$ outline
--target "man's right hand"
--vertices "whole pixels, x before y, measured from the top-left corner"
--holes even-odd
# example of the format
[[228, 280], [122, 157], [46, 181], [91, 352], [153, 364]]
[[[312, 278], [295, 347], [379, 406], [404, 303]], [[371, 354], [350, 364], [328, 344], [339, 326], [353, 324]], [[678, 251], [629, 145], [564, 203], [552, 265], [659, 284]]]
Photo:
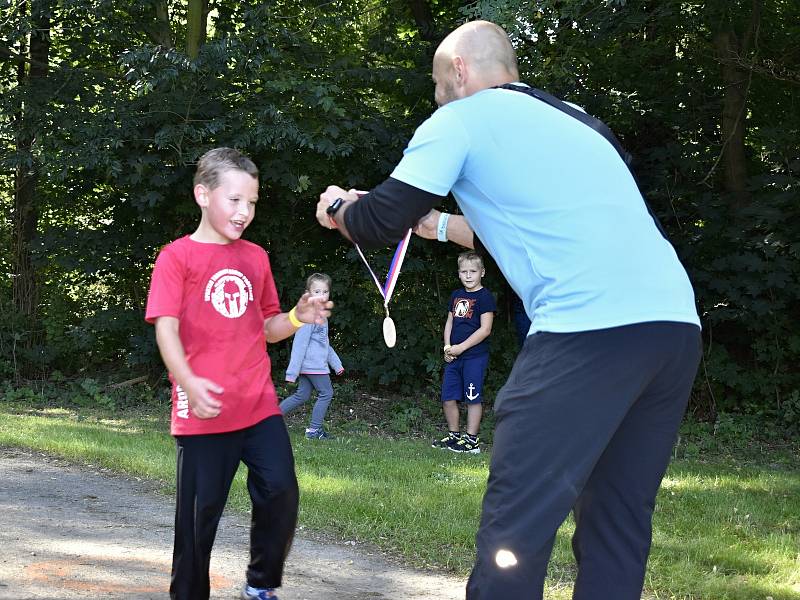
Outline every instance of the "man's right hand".
[[332, 222], [327, 212], [328, 207], [338, 198], [351, 201], [358, 200], [359, 196], [355, 191], [346, 191], [342, 188], [337, 186], [328, 186], [325, 191], [320, 195], [316, 210], [316, 217], [320, 225], [328, 229], [333, 229], [337, 228], [336, 223]]
[[201, 419], [207, 419], [216, 417], [221, 413], [222, 403], [211, 394], [221, 394], [225, 391], [222, 387], [210, 380], [200, 377], [193, 377], [181, 386], [188, 396], [188, 401], [191, 409], [194, 415]]

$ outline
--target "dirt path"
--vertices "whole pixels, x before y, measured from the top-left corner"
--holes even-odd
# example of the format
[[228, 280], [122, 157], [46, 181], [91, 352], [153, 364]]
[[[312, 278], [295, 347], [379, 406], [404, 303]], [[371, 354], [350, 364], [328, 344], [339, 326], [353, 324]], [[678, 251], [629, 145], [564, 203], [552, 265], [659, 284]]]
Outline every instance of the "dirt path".
[[[107, 599], [134, 600], [167, 599], [171, 556], [173, 513], [172, 499], [155, 493], [151, 485], [77, 466], [44, 455], [13, 449], [0, 448], [0, 600], [92, 600]], [[464, 598], [464, 580], [420, 572], [396, 566], [377, 554], [354, 547], [324, 544], [300, 535], [296, 539], [287, 563], [281, 600], [341, 600], [422, 599], [453, 600]], [[221, 523], [211, 563], [212, 599], [237, 599], [247, 562], [247, 517], [239, 514], [225, 514]]]

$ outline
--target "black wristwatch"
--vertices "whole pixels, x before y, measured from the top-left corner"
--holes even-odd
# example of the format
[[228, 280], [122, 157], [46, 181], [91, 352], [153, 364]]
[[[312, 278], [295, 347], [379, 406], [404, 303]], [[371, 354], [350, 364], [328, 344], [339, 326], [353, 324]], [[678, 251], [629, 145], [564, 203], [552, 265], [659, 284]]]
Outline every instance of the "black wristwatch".
[[337, 198], [330, 204], [326, 210], [326, 213], [330, 216], [328, 217], [333, 217], [340, 208], [344, 204], [344, 200], [341, 197]]

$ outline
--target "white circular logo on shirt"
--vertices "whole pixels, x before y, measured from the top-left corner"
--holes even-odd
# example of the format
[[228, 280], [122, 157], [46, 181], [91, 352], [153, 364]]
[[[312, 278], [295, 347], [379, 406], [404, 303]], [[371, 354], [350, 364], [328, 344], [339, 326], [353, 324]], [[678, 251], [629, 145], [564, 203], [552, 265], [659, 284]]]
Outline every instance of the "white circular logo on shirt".
[[238, 318], [244, 314], [249, 301], [253, 301], [253, 290], [252, 285], [248, 278], [238, 270], [230, 269], [223, 269], [214, 274], [210, 279], [206, 287], [204, 297], [205, 301], [211, 301], [212, 305], [216, 311], [226, 318]]
[[472, 318], [472, 307], [475, 302], [468, 299], [463, 299], [459, 298], [456, 302], [453, 312], [455, 317], [468, 318]]

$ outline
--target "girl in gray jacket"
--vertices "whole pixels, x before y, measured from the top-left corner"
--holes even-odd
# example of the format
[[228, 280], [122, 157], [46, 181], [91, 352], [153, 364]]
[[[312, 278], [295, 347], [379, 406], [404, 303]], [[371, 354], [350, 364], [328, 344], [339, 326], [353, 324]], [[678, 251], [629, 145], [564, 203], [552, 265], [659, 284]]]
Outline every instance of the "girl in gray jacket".
[[[323, 421], [333, 396], [333, 390], [329, 373], [331, 367], [337, 375], [341, 375], [344, 371], [341, 361], [329, 342], [327, 318], [324, 324], [305, 324], [296, 332], [292, 342], [292, 348], [289, 366], [286, 371], [286, 381], [291, 382], [299, 381], [295, 393], [279, 403], [282, 414], [287, 415], [310, 399], [313, 390], [317, 390], [317, 398], [313, 408], [309, 425], [305, 432], [306, 438], [324, 440], [331, 437], [323, 427]], [[323, 296], [326, 302], [330, 297], [331, 278], [326, 274], [314, 273], [306, 279], [306, 291], [313, 296]]]

